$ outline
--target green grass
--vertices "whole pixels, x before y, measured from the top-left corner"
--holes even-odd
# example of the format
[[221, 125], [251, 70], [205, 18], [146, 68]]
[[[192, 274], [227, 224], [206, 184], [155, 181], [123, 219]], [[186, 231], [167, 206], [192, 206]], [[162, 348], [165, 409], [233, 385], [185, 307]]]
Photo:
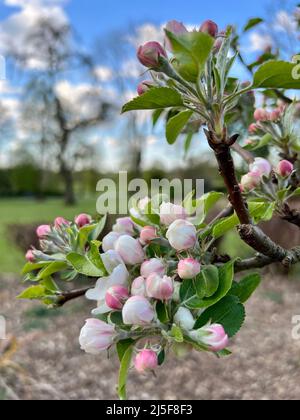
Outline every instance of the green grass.
[[9, 237], [9, 233], [7, 227], [14, 224], [26, 224], [38, 222], [50, 223], [58, 216], [62, 216], [68, 219], [73, 219], [75, 215], [84, 212], [92, 214], [96, 214], [96, 198], [80, 200], [77, 205], [73, 207], [66, 207], [61, 199], [51, 199], [41, 202], [28, 199], [0, 199], [0, 273], [19, 273], [24, 263], [24, 257], [19, 249], [14, 245]]

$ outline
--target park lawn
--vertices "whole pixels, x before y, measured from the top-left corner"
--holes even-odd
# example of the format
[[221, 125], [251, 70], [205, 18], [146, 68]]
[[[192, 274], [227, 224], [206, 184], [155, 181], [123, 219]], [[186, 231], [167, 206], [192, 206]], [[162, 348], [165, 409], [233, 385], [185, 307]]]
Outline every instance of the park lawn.
[[76, 206], [70, 207], [66, 207], [61, 199], [50, 199], [43, 201], [38, 201], [31, 199], [0, 199], [0, 273], [19, 273], [24, 263], [24, 257], [21, 252], [12, 242], [9, 237], [9, 233], [7, 227], [14, 224], [26, 224], [38, 222], [49, 223], [53, 221], [58, 216], [62, 216], [68, 219], [73, 219], [75, 215], [83, 212], [96, 215], [96, 197], [94, 198], [80, 200]]

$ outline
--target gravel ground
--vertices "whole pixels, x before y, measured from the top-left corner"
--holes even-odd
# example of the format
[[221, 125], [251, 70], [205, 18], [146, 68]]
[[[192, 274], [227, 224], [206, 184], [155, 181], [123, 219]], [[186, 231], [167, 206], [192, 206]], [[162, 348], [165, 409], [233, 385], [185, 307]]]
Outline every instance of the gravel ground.
[[[300, 341], [293, 340], [291, 335], [293, 315], [300, 315], [300, 282], [283, 280], [273, 277], [266, 280], [247, 306], [247, 321], [242, 331], [231, 344], [233, 355], [226, 360], [218, 360], [213, 355], [193, 353], [188, 360], [178, 360], [171, 356], [163, 369], [157, 372], [157, 377], [150, 376], [146, 377], [137, 375], [132, 371], [130, 375], [128, 394], [131, 399], [180, 400], [190, 399], [211, 400], [221, 399], [234, 400], [273, 399], [296, 400], [300, 399]], [[56, 313], [44, 311], [40, 306], [29, 302], [17, 301], [13, 297], [23, 288], [15, 278], [6, 277], [0, 280], [0, 312], [8, 319], [8, 333], [16, 338], [16, 350], [14, 346], [14, 339], [10, 340], [11, 352], [5, 362], [0, 356], [0, 399], [43, 400], [83, 400], [117, 399], [115, 389], [118, 366], [117, 359], [107, 360], [105, 356], [95, 357], [86, 355], [79, 350], [78, 337], [80, 329], [89, 313], [89, 307], [84, 300], [69, 304], [67, 308]], [[0, 352], [7, 345], [8, 341], [0, 342]]]

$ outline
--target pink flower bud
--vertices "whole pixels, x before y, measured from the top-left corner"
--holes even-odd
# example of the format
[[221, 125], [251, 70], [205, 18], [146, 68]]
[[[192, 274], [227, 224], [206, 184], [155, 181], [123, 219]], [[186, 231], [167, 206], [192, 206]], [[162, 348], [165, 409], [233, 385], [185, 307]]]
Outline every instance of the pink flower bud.
[[57, 217], [54, 222], [54, 225], [56, 229], [58, 229], [62, 227], [63, 226], [69, 226], [70, 224], [71, 223], [64, 218], [62, 217]]
[[282, 115], [282, 110], [280, 108], [276, 108], [276, 109], [272, 111], [270, 115], [270, 119], [272, 122], [276, 122], [276, 121], [280, 120], [280, 119]]
[[105, 300], [107, 306], [112, 309], [118, 311], [116, 310], [120, 310], [123, 308], [124, 304], [129, 297], [128, 289], [123, 286], [117, 286], [110, 287], [106, 293]]
[[242, 192], [248, 192], [253, 190], [259, 186], [261, 182], [261, 178], [259, 174], [255, 172], [250, 172], [242, 177], [240, 187]]
[[250, 134], [256, 134], [258, 132], [259, 128], [257, 124], [253, 123], [249, 126], [248, 130]]
[[38, 238], [42, 239], [46, 237], [50, 232], [51, 234], [51, 226], [49, 225], [42, 225], [37, 228], [36, 233], [38, 237]]
[[294, 170], [294, 167], [292, 163], [286, 160], [282, 160], [278, 165], [276, 171], [277, 174], [285, 178], [290, 176]]
[[261, 158], [256, 158], [254, 162], [249, 166], [250, 170], [250, 172], [254, 172], [260, 175], [261, 176], [270, 176], [272, 169], [272, 167], [268, 160]]
[[[173, 21], [168, 22], [166, 26], [166, 30], [176, 35], [180, 35], [183, 34], [188, 33], [188, 31], [186, 27], [182, 23], [175, 20], [171, 20]], [[172, 52], [173, 51], [172, 44], [170, 41], [168, 36], [166, 34], [165, 39], [165, 44], [167, 49]]]
[[178, 274], [180, 278], [184, 280], [188, 279], [192, 279], [194, 278], [200, 273], [201, 269], [201, 265], [197, 260], [190, 258], [182, 260], [181, 260], [178, 265]]
[[141, 277], [142, 275], [145, 279], [146, 278], [152, 274], [154, 273], [163, 276], [165, 273], [165, 267], [161, 260], [159, 259], [153, 258], [155, 259], [151, 259], [144, 262], [141, 267]]
[[33, 263], [36, 261], [35, 257], [32, 250], [28, 250], [25, 257], [28, 262]]
[[137, 354], [134, 362], [135, 368], [139, 373], [144, 373], [148, 371], [152, 371], [156, 369], [158, 366], [158, 358], [156, 352], [155, 352], [151, 350], [144, 350]]
[[149, 42], [144, 45], [139, 47], [137, 54], [137, 56], [142, 65], [149, 68], [155, 68], [153, 69], [160, 67], [160, 57], [164, 57], [167, 58], [167, 54], [164, 48], [157, 42]]
[[133, 282], [131, 288], [131, 292], [132, 296], [137, 296], [146, 297], [146, 281], [144, 277], [137, 277]]
[[122, 311], [123, 321], [125, 325], [132, 325], [143, 326], [151, 323], [155, 315], [154, 310], [150, 303], [146, 298], [139, 296], [134, 296], [127, 300], [124, 306]]
[[257, 109], [256, 109], [254, 113], [254, 119], [259, 122], [260, 121], [268, 121], [270, 117], [270, 115], [265, 109], [261, 108]]
[[192, 248], [196, 245], [197, 239], [197, 231], [195, 226], [189, 222], [184, 220], [177, 220], [172, 223], [167, 232], [166, 236], [170, 243], [172, 247], [178, 251], [188, 250]]
[[175, 205], [172, 203], [165, 203], [165, 202], [161, 204], [160, 209], [160, 220], [163, 225], [169, 226], [176, 220], [185, 220], [187, 217], [187, 213], [185, 209], [181, 206], [179, 205]]
[[81, 228], [85, 226], [90, 224], [92, 220], [91, 216], [86, 214], [81, 214], [75, 218], [75, 222], [78, 227]]
[[142, 95], [152, 88], [156, 86], [155, 85], [152, 81], [144, 81], [140, 83], [137, 88], [138, 95], [140, 96]]
[[145, 254], [143, 249], [139, 241], [135, 239], [128, 235], [122, 235], [115, 244], [115, 249], [119, 254], [125, 263], [125, 264], [132, 265], [141, 264], [145, 258]]
[[191, 338], [196, 341], [207, 346], [210, 351], [214, 352], [218, 352], [224, 349], [228, 346], [229, 339], [222, 325], [218, 324], [214, 324], [212, 325], [208, 325], [196, 331], [193, 331], [189, 334]]
[[218, 30], [218, 25], [214, 22], [210, 20], [207, 20], [202, 24], [200, 28], [200, 32], [203, 32], [208, 34], [215, 38], [217, 36], [219, 29]]
[[156, 299], [163, 301], [166, 301], [172, 298], [174, 291], [174, 284], [173, 279], [167, 276], [162, 277], [159, 275], [155, 273], [153, 273], [147, 278], [146, 283], [146, 289], [148, 297]]
[[147, 226], [143, 228], [140, 234], [140, 240], [143, 245], [150, 243], [150, 242], [158, 237], [157, 232], [155, 227], [151, 226]]
[[122, 218], [117, 219], [116, 223], [113, 227], [113, 231], [122, 234], [126, 234], [131, 236], [134, 235], [134, 224], [131, 219], [132, 218], [126, 217]]
[[114, 326], [109, 325], [104, 322], [97, 319], [88, 319], [85, 325], [82, 329], [80, 335], [79, 340], [81, 347], [81, 349], [90, 354], [97, 355], [103, 351], [108, 349], [113, 343], [116, 334]]
[[114, 250], [116, 241], [118, 240], [121, 235], [120, 233], [115, 232], [111, 232], [103, 238], [102, 243], [102, 248], [104, 252], [107, 252], [111, 250]]

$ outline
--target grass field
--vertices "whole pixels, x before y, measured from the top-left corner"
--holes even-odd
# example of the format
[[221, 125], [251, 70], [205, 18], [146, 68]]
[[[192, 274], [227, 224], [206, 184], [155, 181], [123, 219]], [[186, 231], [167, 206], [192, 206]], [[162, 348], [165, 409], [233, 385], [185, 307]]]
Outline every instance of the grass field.
[[83, 212], [94, 214], [96, 213], [96, 198], [81, 200], [75, 207], [66, 207], [61, 199], [51, 199], [44, 201], [37, 201], [29, 199], [0, 199], [0, 271], [3, 273], [19, 273], [24, 263], [24, 257], [10, 239], [7, 226], [14, 224], [25, 224], [37, 222], [49, 223], [53, 221], [55, 217], [60, 216], [71, 219], [76, 215]]

